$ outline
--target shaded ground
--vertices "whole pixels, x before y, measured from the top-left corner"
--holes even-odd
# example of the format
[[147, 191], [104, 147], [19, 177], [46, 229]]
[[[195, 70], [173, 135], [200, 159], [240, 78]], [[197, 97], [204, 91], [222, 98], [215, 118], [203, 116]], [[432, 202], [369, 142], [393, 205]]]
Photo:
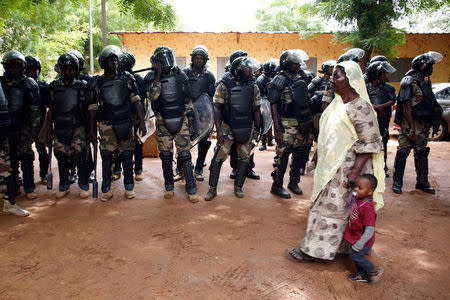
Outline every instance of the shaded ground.
[[[137, 199], [125, 200], [121, 192], [122, 182], [114, 183], [115, 197], [110, 202], [104, 203], [94, 199], [80, 200], [77, 196], [78, 188], [73, 185], [70, 197], [60, 201], [55, 200], [55, 190], [48, 193], [43, 185], [37, 185], [38, 200], [31, 201], [19, 196], [18, 203], [31, 211], [31, 216], [26, 219], [0, 214], [0, 266], [0, 299], [59, 299], [63, 298], [138, 299], [169, 299], [173, 298], [194, 299], [322, 299], [450, 299], [449, 251], [450, 221], [450, 193], [449, 168], [450, 142], [431, 143], [430, 181], [437, 191], [435, 196], [414, 190], [415, 176], [412, 156], [408, 161], [403, 196], [394, 195], [391, 191], [392, 179], [387, 179], [386, 205], [378, 214], [375, 245], [370, 258], [375, 264], [383, 267], [385, 272], [380, 282], [373, 286], [352, 283], [346, 279], [353, 267], [348, 257], [340, 257], [331, 263], [300, 264], [289, 261], [284, 253], [286, 247], [297, 246], [304, 233], [312, 184], [312, 175], [303, 175], [301, 185], [306, 194], [287, 200], [276, 198], [269, 193], [271, 182], [270, 174], [274, 149], [256, 153], [257, 172], [263, 175], [260, 181], [248, 180], [244, 188], [246, 196], [243, 200], [233, 197], [228, 162], [224, 167], [220, 180], [218, 197], [212, 202], [189, 203], [181, 183], [176, 184], [176, 197], [171, 200], [163, 200], [163, 178], [159, 159], [145, 159], [145, 180], [136, 185]], [[392, 169], [396, 142], [389, 144], [389, 165]], [[199, 191], [204, 196], [207, 191], [207, 182], [199, 183]]]

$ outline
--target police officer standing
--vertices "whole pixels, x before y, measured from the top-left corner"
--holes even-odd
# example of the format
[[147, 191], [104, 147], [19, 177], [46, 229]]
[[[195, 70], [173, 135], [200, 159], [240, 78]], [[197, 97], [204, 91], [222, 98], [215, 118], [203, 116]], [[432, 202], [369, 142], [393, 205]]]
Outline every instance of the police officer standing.
[[273, 181], [271, 192], [272, 193], [283, 198], [290, 198], [291, 196], [283, 187], [283, 180], [290, 154], [293, 153], [288, 188], [295, 194], [300, 195], [303, 193], [301, 189], [298, 185], [300, 181], [300, 170], [304, 155], [305, 147], [312, 132], [312, 114], [307, 92], [306, 76], [301, 75], [301, 68], [306, 66], [304, 61], [308, 59], [308, 55], [303, 51], [298, 49], [296, 50], [287, 50], [282, 53], [280, 57], [280, 65], [281, 71], [273, 79], [269, 87], [269, 100], [271, 104], [274, 127], [275, 138], [277, 143], [276, 150], [276, 155], [274, 159], [274, 170], [272, 173]]
[[[252, 136], [258, 136], [260, 129], [260, 95], [258, 87], [254, 82], [253, 73], [253, 62], [250, 58], [244, 57], [240, 57], [233, 60], [230, 72], [233, 77], [228, 76], [224, 76], [217, 87], [214, 97], [215, 117], [217, 136], [217, 144], [215, 149], [215, 153], [210, 165], [209, 190], [205, 198], [206, 201], [211, 201], [217, 194], [217, 187], [221, 166], [228, 156], [232, 144], [236, 143], [238, 159], [234, 184], [234, 195], [239, 198], [244, 198], [244, 193], [242, 189], [247, 173], [250, 155]], [[253, 132], [254, 124], [256, 124], [256, 130]]]
[[[6, 213], [18, 216], [28, 216], [30, 212], [18, 206], [15, 202], [15, 189], [13, 179], [11, 175], [11, 166], [9, 156], [8, 131], [11, 121], [8, 112], [8, 103], [3, 91], [1, 83], [0, 84], [0, 171], [0, 187], [2, 191], [7, 191], [3, 197], [3, 204], [4, 202], [3, 211]], [[2, 41], [0, 40], [0, 46]]]
[[54, 146], [54, 154], [58, 162], [58, 168], [60, 180], [59, 185], [59, 190], [56, 194], [56, 198], [60, 199], [69, 193], [70, 189], [69, 175], [70, 165], [69, 160], [72, 156], [78, 169], [78, 181], [80, 189], [79, 196], [86, 199], [89, 195], [89, 167], [87, 157], [87, 142], [86, 135], [88, 124], [86, 119], [87, 113], [87, 103], [92, 102], [92, 96], [89, 92], [86, 81], [76, 79], [79, 71], [79, 65], [77, 57], [69, 53], [65, 53], [58, 58], [58, 68], [60, 72], [59, 78], [50, 83], [49, 90], [49, 110], [47, 115], [47, 119], [50, 129], [53, 124], [53, 130], [47, 134], [50, 138], [53, 134], [55, 139]]
[[[48, 83], [43, 80], [38, 80], [39, 75], [41, 71], [41, 64], [40, 60], [36, 56], [29, 55], [25, 57], [26, 64], [25, 69], [25, 75], [32, 78], [37, 82], [39, 86], [40, 96], [40, 102], [39, 106], [40, 110], [40, 125], [39, 130], [41, 129], [46, 116], [46, 103], [48, 96]], [[42, 184], [47, 184], [47, 175], [49, 163], [49, 155], [46, 148], [46, 145], [36, 139], [35, 143], [36, 149], [38, 153], [39, 159], [40, 176]]]
[[174, 184], [172, 160], [173, 158], [173, 146], [174, 142], [186, 183], [185, 188], [190, 202], [195, 203], [199, 201], [196, 182], [193, 173], [192, 158], [190, 152], [190, 141], [189, 118], [192, 118], [193, 110], [189, 92], [188, 79], [185, 73], [176, 66], [175, 55], [172, 49], [166, 46], [162, 46], [157, 48], [150, 60], [156, 71], [151, 71], [145, 76], [145, 81], [149, 83], [149, 99], [154, 102], [154, 106], [156, 121], [157, 142], [162, 166], [165, 184], [165, 189], [164, 198], [168, 199], [174, 197]]
[[[139, 127], [139, 119], [135, 117], [133, 121], [134, 127], [134, 132], [136, 140], [135, 143], [135, 148], [133, 153], [134, 157], [134, 165], [135, 181], [143, 181], [143, 174], [142, 176], [143, 169], [143, 144], [138, 138], [137, 134]], [[135, 56], [130, 52], [125, 51], [121, 55], [119, 59], [119, 67], [121, 71], [125, 71], [131, 73], [136, 61]], [[138, 88], [139, 94], [144, 111], [144, 116], [147, 109], [147, 101], [146, 94], [144, 86], [144, 78], [140, 74], [136, 73], [132, 75], [134, 75], [136, 82]], [[116, 181], [120, 177], [121, 169], [121, 165], [120, 158], [118, 158], [114, 163], [113, 175]]]
[[[209, 58], [208, 49], [202, 45], [196, 45], [191, 53], [191, 63], [189, 68], [185, 68], [183, 71], [189, 79], [189, 86], [191, 97], [193, 103], [204, 93], [208, 94], [211, 98], [214, 96], [215, 88], [215, 77], [211, 72], [207, 70], [206, 65]], [[195, 178], [199, 181], [204, 181], [203, 172], [203, 167], [207, 153], [211, 145], [209, 135], [198, 142], [198, 154], [194, 170]]]
[[433, 92], [430, 80], [425, 79], [433, 73], [433, 65], [441, 61], [443, 57], [440, 53], [431, 51], [415, 57], [412, 62], [412, 69], [407, 72], [400, 83], [400, 88], [395, 119], [395, 123], [399, 124], [401, 128], [398, 140], [399, 144], [395, 159], [394, 166], [393, 184], [392, 188], [395, 193], [402, 194], [403, 177], [407, 158], [411, 150], [414, 149], [414, 158], [416, 171], [417, 175], [416, 180], [416, 189], [420, 189], [431, 194], [435, 193], [428, 180], [428, 156], [431, 149], [426, 146], [430, 128], [433, 127], [433, 135], [438, 131], [442, 113], [442, 109], [437, 102]]
[[10, 156], [13, 180], [15, 192], [19, 190], [19, 162], [20, 160], [23, 177], [23, 187], [27, 198], [32, 199], [38, 198], [35, 191], [33, 163], [34, 159], [34, 153], [31, 147], [34, 139], [36, 139], [40, 124], [40, 110], [39, 105], [41, 101], [39, 91], [39, 87], [35, 80], [29, 77], [24, 74], [25, 64], [25, 58], [22, 53], [14, 50], [5, 54], [2, 61], [5, 71], [4, 76], [0, 77], [3, 88], [8, 104], [8, 109], [11, 120], [11, 124], [8, 131], [9, 135]]
[[384, 156], [386, 177], [389, 177], [386, 163], [387, 155], [387, 145], [389, 138], [389, 125], [392, 111], [391, 108], [395, 104], [396, 98], [395, 88], [391, 84], [387, 82], [387, 75], [385, 74], [395, 72], [395, 69], [386, 61], [375, 61], [368, 66], [366, 70], [367, 80], [366, 86], [370, 100], [377, 113], [377, 118], [382, 139], [384, 146]]
[[[95, 97], [94, 102], [87, 108], [90, 112], [90, 123], [89, 138], [92, 140], [96, 138], [95, 127], [95, 120], [98, 120], [98, 128], [100, 135], [100, 149], [102, 160], [102, 192], [101, 201], [107, 201], [113, 197], [113, 193], [111, 189], [112, 165], [113, 159], [118, 156], [120, 157], [124, 171], [124, 180], [125, 194], [126, 198], [131, 199], [135, 197], [134, 186], [132, 157], [134, 149], [135, 140], [133, 132], [133, 111], [139, 119], [139, 130], [142, 135], [146, 134], [143, 109], [134, 76], [125, 71], [123, 72], [118, 70], [119, 58], [122, 52], [117, 46], [108, 45], [102, 50], [99, 56], [99, 63], [101, 68], [104, 69], [104, 74], [96, 78], [97, 85], [95, 89]], [[97, 118], [96, 113], [97, 108], [99, 109]]]

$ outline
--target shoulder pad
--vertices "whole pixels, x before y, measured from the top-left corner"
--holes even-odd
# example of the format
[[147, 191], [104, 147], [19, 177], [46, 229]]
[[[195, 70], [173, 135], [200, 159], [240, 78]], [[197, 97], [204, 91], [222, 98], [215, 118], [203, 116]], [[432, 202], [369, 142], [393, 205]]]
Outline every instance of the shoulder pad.
[[323, 77], [317, 76], [315, 77], [311, 80], [312, 85], [313, 84], [316, 85], [320, 85], [323, 79]]
[[181, 76], [182, 80], [187, 82], [189, 79], [185, 72], [184, 72], [181, 70], [180, 69], [178, 75]]
[[181, 71], [185, 73], [185, 74], [189, 76], [191, 72], [190, 70], [191, 69], [187, 67], [181, 70]]
[[148, 72], [144, 78], [145, 83], [146, 82], [150, 82], [154, 80], [155, 78], [155, 71], [152, 70]]
[[388, 82], [387, 81], [384, 85], [384, 89], [388, 92], [395, 93], [395, 87], [391, 84]]
[[216, 80], [214, 74], [212, 72], [208, 71], [206, 71], [208, 77], [208, 81], [211, 83], [215, 83]]
[[80, 80], [80, 85], [82, 89], [85, 89], [89, 87], [88, 84], [89, 83], [85, 80]]
[[281, 92], [286, 86], [288, 83], [288, 78], [285, 76], [287, 75], [279, 74], [272, 79], [271, 84], [271, 88]]
[[123, 74], [126, 79], [130, 79], [134, 81], [136, 80], [133, 74], [132, 74], [127, 71], [123, 71]]
[[38, 84], [33, 78], [27, 77], [26, 77], [23, 82], [25, 87], [30, 90], [37, 90], [39, 89], [39, 85]]
[[59, 86], [59, 80], [56, 79], [54, 80], [50, 83], [48, 88], [51, 89], [55, 88], [55, 87]]
[[410, 76], [407, 76], [403, 77], [400, 83], [400, 87], [401, 89], [410, 86], [410, 85], [415, 79], [414, 77]]

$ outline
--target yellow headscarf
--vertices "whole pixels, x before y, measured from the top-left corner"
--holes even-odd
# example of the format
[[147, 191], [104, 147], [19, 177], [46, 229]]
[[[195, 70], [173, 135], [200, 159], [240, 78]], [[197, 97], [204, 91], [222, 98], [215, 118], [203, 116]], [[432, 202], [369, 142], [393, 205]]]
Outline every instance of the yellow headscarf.
[[[335, 98], [323, 113], [320, 120], [320, 131], [318, 139], [318, 147], [317, 151], [318, 157], [318, 163], [314, 173], [314, 183], [312, 195], [312, 201], [316, 200], [319, 194], [332, 178], [343, 163], [347, 152], [358, 139], [357, 133], [346, 112], [342, 98], [336, 93]], [[345, 61], [335, 65], [343, 67], [350, 84], [359, 95], [363, 99], [370, 103], [366, 87], [361, 70], [358, 64], [352, 61]], [[384, 158], [383, 150], [378, 153], [372, 153], [372, 159], [374, 174], [378, 181], [377, 187], [373, 194], [373, 198], [376, 210], [384, 206], [384, 202], [382, 197], [385, 187]], [[376, 115], [375, 110], [372, 109], [374, 114]]]

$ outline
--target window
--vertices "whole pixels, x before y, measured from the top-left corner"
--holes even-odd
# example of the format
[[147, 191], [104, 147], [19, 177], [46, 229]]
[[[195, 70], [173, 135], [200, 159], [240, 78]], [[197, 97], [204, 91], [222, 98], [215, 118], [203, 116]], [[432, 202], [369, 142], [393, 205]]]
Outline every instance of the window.
[[389, 81], [396, 82], [400, 82], [403, 77], [404, 77], [405, 73], [409, 71], [411, 69], [411, 65], [413, 58], [398, 58], [400, 59], [392, 60], [391, 64], [396, 70], [396, 72], [389, 74], [387, 74]]
[[307, 70], [313, 72], [316, 76], [317, 74], [317, 58], [315, 57], [310, 57], [309, 60], [306, 61], [307, 69]]
[[229, 58], [227, 57], [217, 57], [217, 79], [221, 79], [225, 73], [225, 68], [227, 61], [228, 63]]
[[182, 69], [186, 68], [186, 58], [184, 57], [176, 57], [176, 63], [179, 68]]

